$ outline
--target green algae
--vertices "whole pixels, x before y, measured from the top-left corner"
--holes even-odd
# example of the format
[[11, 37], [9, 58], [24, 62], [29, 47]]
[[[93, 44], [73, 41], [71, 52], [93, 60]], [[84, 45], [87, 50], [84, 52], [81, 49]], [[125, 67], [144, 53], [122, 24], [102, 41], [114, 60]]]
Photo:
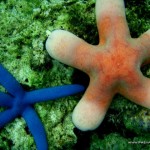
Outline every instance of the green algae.
[[[55, 27], [53, 21], [56, 20], [60, 13], [58, 11], [64, 11], [60, 3], [56, 4], [54, 2], [42, 1], [36, 1], [28, 2], [24, 0], [19, 1], [15, 0], [9, 0], [7, 1], [0, 1], [0, 28], [1, 32], [0, 37], [0, 61], [13, 75], [21, 84], [26, 90], [31, 90], [40, 88], [45, 87], [69, 84], [71, 83], [71, 77], [73, 73], [73, 69], [71, 67], [65, 66], [50, 58], [45, 49], [46, 31], [49, 30], [53, 30]], [[74, 145], [76, 141], [76, 137], [73, 131], [74, 127], [71, 120], [71, 113], [76, 103], [75, 100], [80, 99], [75, 97], [68, 97], [57, 102], [48, 102], [35, 105], [35, 108], [43, 123], [46, 129], [50, 149], [54, 149], [69, 148]], [[23, 119], [14, 119], [16, 120], [9, 124], [0, 132], [0, 149], [11, 149], [16, 150], [20, 149], [24, 150], [29, 149], [36, 149], [34, 141], [32, 136], [28, 130], [27, 126]], [[0, 91], [5, 91], [2, 87]]]
[[136, 111], [135, 110], [134, 115], [132, 111], [126, 111], [128, 112], [124, 114], [124, 121], [123, 121], [127, 129], [131, 130], [131, 131], [141, 135], [143, 134], [146, 135], [144, 134], [149, 134], [150, 132], [150, 111], [146, 109], [141, 109], [140, 111]]
[[134, 149], [139, 150], [149, 150], [150, 148], [150, 137], [148, 136], [134, 137], [133, 139], [129, 138], [125, 138], [119, 134], [117, 133], [109, 133], [111, 134], [107, 135], [102, 139], [99, 138], [97, 134], [94, 134], [91, 139], [91, 143], [90, 150], [107, 150], [105, 149], [110, 150], [136, 150]]
[[[0, 3], [0, 28], [1, 32], [0, 37], [0, 62], [10, 71], [26, 90], [31, 90], [46, 87], [73, 83], [74, 73], [74, 69], [62, 64], [57, 61], [52, 59], [47, 53], [45, 49], [45, 41], [47, 37], [47, 34], [55, 29], [64, 29], [70, 31], [92, 44], [98, 44], [98, 34], [96, 26], [95, 13], [95, 0], [77, 0], [46, 0], [42, 1], [38, 0], [29, 1], [23, 0], [2, 0]], [[127, 142], [140, 141], [150, 141], [149, 126], [149, 110], [139, 107], [118, 94], [114, 99], [104, 121], [104, 125], [99, 127], [104, 129], [102, 133], [98, 131], [94, 131], [89, 135], [91, 139], [89, 149], [93, 150], [100, 149], [139, 149], [150, 149], [148, 144], [130, 144]], [[82, 142], [78, 142], [77, 138], [80, 139], [80, 135], [76, 136], [73, 131], [74, 127], [71, 120], [71, 114], [77, 102], [81, 98], [78, 96], [74, 96], [61, 99], [55, 102], [47, 102], [34, 105], [37, 112], [45, 127], [46, 131], [50, 150], [73, 149], [75, 145]], [[34, 141], [23, 119], [19, 118], [7, 125], [4, 129], [0, 131], [0, 149], [24, 150], [29, 149], [33, 150], [36, 149]], [[149, 11], [150, 13], [150, 0], [146, 0], [142, 1], [138, 0], [126, 0], [126, 10], [127, 18], [132, 37], [137, 37], [150, 28]], [[148, 77], [149, 77], [150, 66], [147, 66], [142, 69], [143, 74]], [[0, 90], [3, 91], [5, 90], [0, 86]], [[79, 77], [82, 74], [78, 74]]]
[[92, 140], [90, 150], [107, 150], [105, 149], [112, 150], [128, 150], [129, 146], [130, 148], [132, 147], [128, 144], [128, 140], [120, 136], [119, 134], [115, 133], [110, 133], [110, 134], [104, 137], [105, 138], [100, 140], [96, 134], [92, 136]]

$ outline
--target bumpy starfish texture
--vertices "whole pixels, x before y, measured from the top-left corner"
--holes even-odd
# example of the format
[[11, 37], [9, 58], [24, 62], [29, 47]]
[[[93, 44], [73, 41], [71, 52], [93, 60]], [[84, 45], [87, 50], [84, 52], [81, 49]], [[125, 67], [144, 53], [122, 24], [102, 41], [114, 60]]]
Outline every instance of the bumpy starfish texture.
[[113, 97], [117, 93], [119, 93], [137, 104], [138, 104], [147, 108], [150, 108], [150, 81], [148, 78], [144, 77], [140, 70], [140, 68], [143, 63], [147, 63], [150, 59], [150, 29], [138, 38], [135, 39], [131, 38], [125, 15], [125, 9], [123, 0], [96, 0], [96, 15], [98, 31], [100, 36], [99, 44], [94, 46], [87, 43], [81, 39], [69, 32], [61, 30], [56, 30], [52, 32], [48, 39], [46, 43], [46, 47], [50, 55], [54, 58], [64, 63], [77, 68], [83, 71], [88, 74], [90, 78], [90, 82], [88, 87], [85, 93], [80, 101], [75, 108], [73, 114], [72, 118], [74, 123], [76, 127], [84, 131], [87, 130], [92, 130], [98, 127], [102, 121], [111, 102]]
[[67, 85], [54, 87], [41, 89], [33, 91], [27, 92], [23, 90], [23, 89], [13, 76], [1, 65], [0, 66], [0, 84], [9, 92], [8, 94], [1, 92], [0, 93], [0, 106], [5, 107], [9, 108], [8, 109], [2, 112], [0, 112], [0, 128], [4, 127], [7, 123], [11, 122], [14, 119], [19, 116], [22, 116], [25, 120], [26, 121], [30, 131], [34, 138], [36, 143], [37, 147], [38, 150], [46, 150], [48, 149], [48, 145], [45, 131], [43, 126], [42, 123], [38, 117], [38, 116], [34, 110], [33, 105], [34, 104], [38, 102], [41, 102], [50, 100], [54, 100], [62, 97], [71, 95], [80, 92], [84, 91], [84, 87], [80, 85], [75, 84], [73, 85]]

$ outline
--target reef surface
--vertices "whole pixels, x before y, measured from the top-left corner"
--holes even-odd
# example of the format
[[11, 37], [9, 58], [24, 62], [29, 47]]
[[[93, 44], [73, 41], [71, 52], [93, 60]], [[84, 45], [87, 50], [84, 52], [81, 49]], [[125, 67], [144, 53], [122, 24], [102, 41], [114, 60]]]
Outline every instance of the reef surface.
[[[29, 91], [35, 89], [52, 86], [76, 83], [81, 83], [86, 86], [89, 80], [85, 74], [75, 69], [60, 63], [50, 57], [45, 49], [45, 43], [48, 33], [56, 29], [64, 29], [70, 31], [92, 44], [98, 44], [98, 36], [95, 17], [95, 0], [43, 0], [44, 1], [34, 0], [31, 2], [24, 0], [1, 0], [0, 5], [0, 61], [13, 75], [21, 84], [25, 90]], [[116, 95], [107, 114], [105, 119], [101, 125], [97, 130], [89, 132], [82, 132], [75, 129], [71, 119], [71, 116], [73, 109], [82, 95], [76, 95], [49, 102], [39, 103], [34, 106], [45, 127], [49, 144], [49, 150], [60, 150], [62, 149], [71, 150], [80, 148], [93, 150], [118, 149], [141, 149], [145, 150], [150, 149], [150, 110], [144, 108], [130, 102], [120, 95]], [[0, 130], [0, 149], [10, 150], [25, 150], [29, 149], [34, 150], [36, 149], [34, 141], [26, 125], [24, 120], [20, 118], [7, 125], [4, 129]], [[132, 37], [136, 37], [135, 38], [150, 28], [150, 0], [125, 0], [126, 12], [128, 22]], [[142, 73], [149, 78], [150, 76], [150, 64], [141, 69]], [[0, 86], [0, 91], [5, 91], [4, 88]], [[0, 108], [1, 112], [5, 108]]]

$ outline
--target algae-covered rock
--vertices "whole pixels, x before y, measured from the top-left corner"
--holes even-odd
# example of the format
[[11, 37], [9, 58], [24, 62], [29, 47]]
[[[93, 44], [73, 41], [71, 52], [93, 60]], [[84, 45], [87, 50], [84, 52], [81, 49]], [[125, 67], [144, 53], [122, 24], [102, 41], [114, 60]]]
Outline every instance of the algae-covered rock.
[[128, 143], [128, 140], [120, 136], [119, 134], [115, 133], [110, 133], [110, 134], [104, 137], [104, 139], [99, 139], [97, 135], [93, 135], [91, 145], [90, 150], [107, 150], [105, 149], [110, 150], [126, 150], [130, 148], [128, 147], [132, 148], [131, 147]]
[[[98, 44], [98, 37], [95, 16], [95, 0], [44, 0], [40, 1], [36, 0], [29, 1], [25, 0], [1, 0], [0, 3], [0, 61], [13, 75], [21, 84], [25, 90], [29, 91], [40, 88], [61, 85], [74, 83], [74, 78], [78, 79], [83, 78], [84, 81], [86, 77], [79, 72], [76, 76], [74, 73], [74, 69], [68, 66], [64, 65], [53, 59], [49, 56], [45, 49], [45, 42], [49, 33], [56, 29], [64, 29], [70, 31], [92, 44]], [[92, 140], [88, 149], [94, 150], [99, 149], [111, 149], [111, 145], [115, 149], [123, 148], [132, 149], [144, 149], [149, 148], [147, 144], [129, 144], [128, 141], [149, 141], [150, 134], [148, 133], [144, 136], [142, 132], [149, 132], [149, 113], [143, 108], [130, 102], [125, 98], [119, 95], [117, 95], [114, 99], [105, 119], [102, 126], [99, 127], [104, 132], [94, 131], [88, 135]], [[58, 101], [39, 103], [34, 106], [39, 116], [42, 121], [46, 131], [50, 150], [59, 150], [64, 149], [72, 150], [76, 144], [80, 148], [83, 142], [79, 142], [80, 138], [80, 134], [76, 136], [73, 131], [74, 127], [71, 120], [71, 114], [76, 104], [81, 96], [78, 95], [60, 99]], [[22, 118], [18, 118], [9, 124], [0, 131], [0, 149], [10, 150], [26, 150], [28, 149], [35, 150], [36, 148], [33, 137], [28, 130], [26, 123]], [[132, 37], [138, 36], [150, 28], [150, 0], [125, 0], [127, 18]], [[150, 78], [150, 67], [148, 66], [141, 69], [144, 75]], [[3, 87], [0, 86], [0, 91], [6, 91]], [[1, 112], [4, 108], [0, 108]]]
[[[1, 32], [0, 37], [0, 61], [12, 74], [21, 84], [25, 90], [29, 91], [35, 89], [46, 87], [68, 84], [72, 83], [73, 68], [64, 65], [50, 58], [45, 49], [45, 41], [47, 37], [46, 32], [48, 30], [54, 30], [56, 27], [61, 29], [61, 25], [65, 24], [66, 20], [60, 19], [60, 13], [64, 19], [63, 15], [66, 10], [62, 5], [66, 2], [57, 2], [53, 1], [49, 2], [45, 0], [41, 2], [36, 0], [31, 2], [24, 0], [16, 1], [18, 0], [10, 0], [6, 1], [0, 1], [0, 28]], [[60, 149], [64, 147], [66, 149], [70, 149], [76, 142], [76, 137], [73, 131], [74, 127], [71, 120], [71, 113], [79, 97], [72, 96], [62, 99], [57, 102], [48, 102], [37, 104], [35, 106], [36, 111], [42, 121], [46, 131], [49, 145], [49, 149]], [[16, 118], [12, 123], [8, 124], [5, 128], [0, 131], [0, 149], [24, 150], [31, 149], [36, 149], [33, 137], [31, 135], [25, 122], [22, 118]], [[5, 91], [4, 87], [0, 87], [1, 91]], [[1, 111], [4, 110], [0, 107]]]
[[135, 133], [140, 134], [145, 134], [150, 133], [150, 110], [146, 109], [143, 109], [133, 114], [133, 112], [132, 111], [128, 111], [124, 116], [124, 121], [123, 121], [127, 129], [128, 129], [135, 132]]
[[107, 135], [102, 139], [98, 137], [99, 136], [95, 134], [92, 136], [90, 150], [136, 150], [134, 149], [139, 150], [149, 150], [150, 148], [150, 141], [149, 143], [150, 137], [148, 136], [134, 137], [133, 139], [129, 138], [126, 138], [117, 133], [109, 133], [111, 134]]

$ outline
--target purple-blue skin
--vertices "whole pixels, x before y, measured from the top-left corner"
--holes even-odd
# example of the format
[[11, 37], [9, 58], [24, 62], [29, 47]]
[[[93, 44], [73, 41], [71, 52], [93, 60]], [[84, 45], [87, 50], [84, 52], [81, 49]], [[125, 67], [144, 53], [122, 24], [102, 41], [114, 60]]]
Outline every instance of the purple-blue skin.
[[8, 109], [2, 112], [0, 112], [0, 129], [4, 127], [7, 124], [12, 121], [17, 117], [22, 116], [25, 120], [28, 126], [30, 131], [33, 136], [38, 150], [48, 150], [48, 144], [45, 130], [39, 118], [34, 109], [33, 104], [40, 102], [51, 100], [55, 100], [59, 98], [75, 94], [84, 91], [84, 87], [81, 85], [76, 84], [72, 85], [66, 85], [48, 88], [47, 88], [36, 90], [29, 92], [24, 91], [22, 87], [21, 86], [11, 74], [1, 65], [0, 66], [0, 84], [6, 89], [8, 93], [6, 93], [0, 92], [0, 106], [8, 108]]

